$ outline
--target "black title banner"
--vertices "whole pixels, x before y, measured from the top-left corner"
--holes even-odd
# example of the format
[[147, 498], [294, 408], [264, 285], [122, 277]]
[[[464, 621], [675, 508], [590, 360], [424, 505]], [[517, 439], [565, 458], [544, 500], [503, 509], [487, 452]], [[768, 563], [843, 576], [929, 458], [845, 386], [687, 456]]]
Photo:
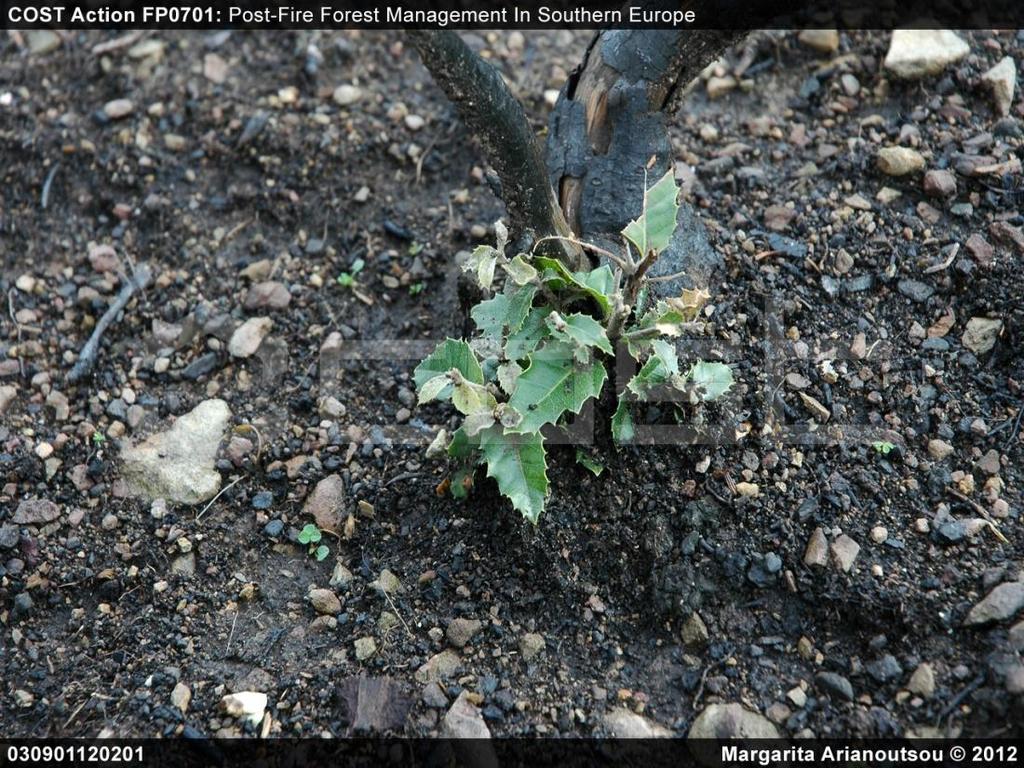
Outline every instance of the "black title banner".
[[177, 2], [166, 0], [0, 0], [0, 28], [85, 30], [184, 29], [198, 30], [233, 29], [487, 29], [638, 28], [675, 30], [698, 29], [893, 29], [898, 27], [972, 29], [1016, 29], [1024, 26], [1024, 0], [677, 0], [581, 0], [353, 0], [200, 0]]
[[406, 739], [389, 738], [325, 739], [209, 739], [186, 727], [186, 735], [167, 739], [120, 739], [0, 740], [0, 768], [48, 765], [192, 768], [359, 768], [382, 766], [420, 768], [537, 768], [544, 765], [568, 768], [603, 766], [618, 768], [739, 768], [819, 766], [876, 765], [891, 768], [951, 768], [962, 765], [1018, 766], [1024, 759], [1021, 740], [972, 740], [840, 739], [818, 740], [751, 739], [735, 740], [695, 739]]

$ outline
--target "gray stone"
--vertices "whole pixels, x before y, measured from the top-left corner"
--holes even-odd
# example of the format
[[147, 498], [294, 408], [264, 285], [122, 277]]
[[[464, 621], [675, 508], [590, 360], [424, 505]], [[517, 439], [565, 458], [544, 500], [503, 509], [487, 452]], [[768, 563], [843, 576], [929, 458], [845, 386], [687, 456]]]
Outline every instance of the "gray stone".
[[416, 681], [421, 683], [438, 682], [453, 676], [461, 666], [461, 661], [457, 653], [450, 650], [445, 650], [433, 656], [418, 669], [415, 674]]
[[909, 279], [905, 279], [898, 282], [898, 288], [901, 294], [918, 303], [923, 303], [934, 294], [934, 287], [916, 280]]
[[926, 699], [931, 698], [935, 690], [935, 678], [933, 669], [930, 664], [923, 662], [916, 669], [912, 675], [908, 683], [907, 688], [910, 692], [918, 695]]
[[421, 697], [425, 705], [430, 708], [440, 709], [448, 707], [448, 700], [444, 692], [439, 684], [435, 682], [430, 682], [424, 688]]
[[57, 519], [60, 515], [61, 511], [59, 506], [50, 500], [34, 498], [36, 499], [26, 499], [20, 502], [16, 510], [10, 519], [12, 523], [23, 525], [41, 525]]
[[451, 621], [447, 628], [446, 636], [449, 644], [456, 648], [463, 648], [482, 627], [481, 621], [473, 619], [457, 618]]
[[773, 739], [781, 737], [776, 726], [761, 714], [752, 711], [737, 703], [713, 704], [706, 707], [694, 721], [688, 734], [688, 739], [716, 739], [720, 738]]
[[127, 446], [121, 450], [122, 470], [131, 494], [153, 500], [160, 498], [176, 503], [192, 505], [207, 501], [217, 493], [221, 485], [221, 477], [215, 468], [216, 454], [231, 415], [227, 402], [212, 398], [201, 403], [188, 413], [178, 418], [169, 430], [155, 434], [136, 446]]
[[694, 612], [684, 621], [681, 631], [681, 638], [685, 646], [696, 647], [701, 646], [707, 643], [709, 639], [709, 632], [707, 626], [698, 613]]
[[0, 526], [0, 549], [13, 549], [18, 543], [20, 536], [17, 526], [9, 523], [5, 523]]
[[545, 640], [542, 635], [534, 633], [527, 633], [520, 639], [519, 646], [520, 653], [523, 659], [527, 661], [531, 660], [541, 653], [545, 648]]
[[377, 650], [376, 641], [371, 637], [363, 637], [355, 640], [354, 643], [356, 658], [359, 661], [365, 661], [373, 656]]
[[981, 601], [973, 607], [964, 621], [964, 626], [978, 626], [1011, 618], [1017, 614], [1024, 606], [1024, 582], [1012, 582], [998, 585]]
[[827, 671], [818, 673], [815, 677], [815, 681], [819, 688], [831, 695], [836, 696], [848, 701], [852, 701], [854, 697], [853, 689], [849, 680], [845, 677], [837, 673]]
[[859, 544], [846, 534], [842, 534], [833, 541], [830, 548], [833, 562], [838, 568], [844, 572], [849, 572], [858, 556], [860, 549]]
[[828, 560], [828, 543], [824, 532], [821, 527], [817, 527], [810, 538], [804, 553], [804, 565], [810, 566], [826, 567]]
[[902, 675], [903, 670], [897, 659], [891, 654], [886, 654], [880, 658], [867, 664], [866, 668], [871, 677], [880, 683], [885, 683]]

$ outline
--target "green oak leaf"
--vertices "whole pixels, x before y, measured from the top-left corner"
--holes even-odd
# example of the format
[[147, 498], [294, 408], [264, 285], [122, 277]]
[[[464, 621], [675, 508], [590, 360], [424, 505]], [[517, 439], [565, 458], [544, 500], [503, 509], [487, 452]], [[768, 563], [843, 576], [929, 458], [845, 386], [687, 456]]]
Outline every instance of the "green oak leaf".
[[706, 402], [712, 401], [722, 396], [732, 388], [734, 382], [732, 372], [728, 365], [718, 362], [709, 362], [699, 361], [692, 366], [687, 376], [689, 380], [696, 388], [702, 400]]
[[513, 507], [532, 523], [536, 525], [544, 507], [549, 485], [546, 473], [546, 461], [543, 436], [538, 432], [527, 434], [503, 434], [500, 428], [494, 427], [481, 433], [480, 438], [481, 453], [487, 465], [487, 476], [495, 479], [501, 492], [509, 499]]
[[604, 465], [598, 462], [583, 450], [578, 448], [576, 452], [576, 461], [594, 475], [599, 477], [604, 472]]
[[508, 264], [503, 264], [502, 268], [517, 285], [525, 285], [536, 280], [538, 276], [537, 270], [530, 264], [526, 260], [524, 254], [519, 254], [512, 259]]
[[609, 355], [613, 354], [613, 349], [603, 326], [590, 316], [579, 313], [563, 316], [556, 312], [552, 312], [546, 319], [546, 324], [554, 337], [571, 342], [579, 347], [595, 347]]
[[592, 298], [606, 319], [610, 314], [612, 307], [611, 294], [614, 276], [607, 264], [588, 272], [572, 272], [561, 262], [556, 259], [537, 256], [534, 261], [542, 271], [541, 279], [548, 287], [556, 291], [572, 290]]
[[627, 386], [628, 390], [641, 399], [646, 399], [652, 389], [667, 383], [679, 373], [678, 362], [675, 347], [661, 339], [656, 339], [651, 343], [652, 353], [640, 370], [630, 381]]
[[577, 365], [573, 360], [573, 351], [567, 344], [550, 342], [530, 356], [530, 364], [519, 377], [515, 391], [509, 401], [509, 405], [524, 416], [515, 431], [521, 433], [537, 432], [544, 424], [554, 424], [566, 411], [577, 415], [586, 401], [599, 395], [607, 377], [605, 367], [601, 364]]
[[551, 312], [551, 307], [534, 307], [529, 312], [520, 329], [510, 334], [505, 345], [505, 357], [511, 361], [518, 361], [527, 358], [549, 334], [545, 322], [546, 318]]
[[631, 413], [628, 405], [626, 393], [624, 391], [619, 399], [617, 407], [612, 419], [612, 435], [615, 442], [620, 443], [630, 442], [634, 438], [635, 434], [634, 426]]
[[670, 168], [664, 176], [644, 193], [643, 212], [638, 218], [632, 221], [622, 230], [622, 234], [633, 244], [642, 260], [651, 252], [657, 255], [663, 252], [669, 245], [676, 226], [679, 207], [678, 198], [679, 189], [674, 178], [674, 169]]
[[[483, 385], [484, 377], [480, 364], [468, 343], [464, 341], [449, 338], [437, 345], [432, 353], [415, 368], [413, 375], [418, 392], [430, 379], [446, 374], [455, 368], [467, 381]], [[451, 395], [451, 389], [445, 387], [436, 397], [447, 400]]]
[[495, 338], [505, 335], [506, 329], [508, 334], [514, 334], [520, 330], [530, 311], [533, 299], [538, 287], [534, 285], [526, 285], [510, 293], [502, 293], [475, 306], [470, 313], [475, 324], [484, 335]]
[[505, 393], [510, 395], [514, 392], [517, 381], [522, 372], [522, 368], [515, 360], [503, 363], [497, 367], [496, 377], [500, 387]]
[[484, 386], [463, 379], [454, 383], [452, 395], [452, 403], [460, 413], [469, 416], [483, 412], [491, 413], [497, 405], [494, 395]]
[[435, 399], [447, 388], [451, 386], [451, 378], [446, 374], [442, 374], [429, 379], [419, 388], [418, 405], [422, 405]]

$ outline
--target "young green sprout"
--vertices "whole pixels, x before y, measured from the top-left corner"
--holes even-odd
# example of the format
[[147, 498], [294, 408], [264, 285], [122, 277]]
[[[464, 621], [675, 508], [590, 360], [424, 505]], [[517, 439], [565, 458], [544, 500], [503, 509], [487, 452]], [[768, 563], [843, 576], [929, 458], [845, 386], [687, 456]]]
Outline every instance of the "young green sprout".
[[[679, 190], [671, 171], [646, 191], [641, 214], [622, 230], [626, 248], [619, 254], [574, 241], [604, 256], [608, 263], [588, 271], [572, 271], [560, 261], [536, 253], [538, 242], [531, 252], [507, 257], [508, 232], [501, 222], [495, 223], [496, 247], [482, 245], [475, 249], [463, 267], [491, 297], [474, 306], [470, 314], [478, 332], [470, 340], [446, 339], [415, 368], [414, 378], [421, 405], [436, 400], [449, 401], [464, 420], [450, 436], [443, 429], [427, 451], [430, 458], [446, 454], [455, 467], [448, 486], [458, 496], [466, 495], [476, 466], [482, 464], [515, 509], [536, 524], [549, 496], [544, 434], [580, 412], [584, 405], [601, 397], [618, 346], [636, 361], [638, 372], [620, 389], [610, 431], [616, 443], [629, 443], [635, 435], [634, 412], [640, 404], [660, 400], [665, 388], [678, 390], [693, 406], [725, 396], [733, 385], [732, 370], [724, 363], [698, 361], [683, 369], [672, 340], [696, 321], [709, 296], [701, 290], [685, 290], [678, 296], [655, 300], [647, 299], [650, 284], [680, 276], [648, 278], [649, 270], [670, 244], [676, 227]], [[592, 454], [578, 449], [577, 462], [598, 476], [604, 467]]]

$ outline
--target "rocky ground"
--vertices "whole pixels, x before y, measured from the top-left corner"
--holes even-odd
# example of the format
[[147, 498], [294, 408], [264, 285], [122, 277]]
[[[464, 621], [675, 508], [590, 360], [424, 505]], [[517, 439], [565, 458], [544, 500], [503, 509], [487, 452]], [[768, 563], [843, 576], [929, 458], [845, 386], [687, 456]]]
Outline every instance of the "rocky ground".
[[[891, 37], [878, 33], [764, 35], [734, 51], [693, 86], [673, 129], [678, 174], [727, 266], [709, 288], [714, 309], [704, 344], [733, 362], [739, 386], [724, 407], [705, 415], [729, 444], [624, 448], [597, 479], [556, 450], [550, 511], [535, 530], [514, 517], [487, 480], [463, 503], [435, 493], [445, 470], [422, 453], [444, 411], [415, 409], [410, 343], [460, 333], [453, 254], [485, 238], [501, 209], [453, 112], [397, 33], [23, 34], [0, 40], [0, 285], [8, 301], [0, 337], [0, 601], [2, 676], [0, 726], [6, 735], [461, 733], [483, 735], [776, 733], [799, 736], [926, 734], [1022, 735], [1024, 688], [1024, 550], [1020, 512], [1024, 364], [1015, 349], [1024, 321], [1021, 157], [1024, 108], [1010, 81], [1024, 55], [1021, 33]], [[587, 34], [497, 32], [467, 37], [506, 73], [539, 129]], [[74, 383], [66, 378], [90, 332], [119, 292], [149, 269], [153, 278], [105, 334], [93, 372]], [[314, 519], [326, 531], [319, 543], [300, 535]]]

